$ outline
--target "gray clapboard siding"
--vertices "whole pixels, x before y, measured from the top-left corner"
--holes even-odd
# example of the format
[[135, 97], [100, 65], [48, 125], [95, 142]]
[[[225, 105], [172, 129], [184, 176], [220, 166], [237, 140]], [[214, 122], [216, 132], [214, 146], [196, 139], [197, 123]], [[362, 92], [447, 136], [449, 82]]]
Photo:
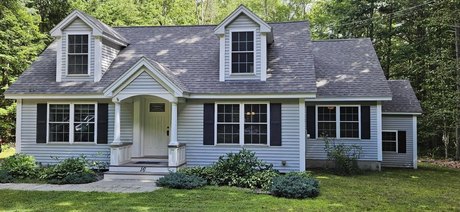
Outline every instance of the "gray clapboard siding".
[[386, 152], [384, 151], [382, 154], [383, 159], [382, 166], [389, 167], [413, 167], [413, 117], [409, 115], [404, 116], [400, 115], [399, 116], [395, 115], [383, 115], [382, 120], [382, 130], [389, 130], [406, 131], [406, 153]]
[[[91, 34], [92, 29], [85, 23], [81, 19], [77, 18], [63, 30], [61, 46], [61, 56], [62, 60], [61, 64], [62, 68], [61, 70], [62, 76], [62, 81], [93, 81], [94, 79], [95, 55], [95, 38]], [[90, 32], [89, 43], [90, 47], [89, 52], [89, 75], [79, 76], [68, 76], [67, 73], [67, 35], [74, 31], [83, 32]]]
[[119, 49], [114, 46], [116, 45], [111, 45], [111, 44], [103, 40], [102, 45], [102, 49], [101, 64], [102, 68], [101, 66], [102, 75], [107, 71], [111, 64], [114, 59], [115, 59], [119, 52]]
[[[377, 146], [377, 110], [376, 106], [371, 106], [371, 139], [361, 139], [363, 140], [355, 139], [348, 139], [334, 140], [338, 143], [342, 143], [348, 145], [356, 145], [362, 147], [362, 154], [360, 160], [378, 161]], [[306, 148], [306, 159], [315, 159], [322, 160], [327, 159], [327, 155], [324, 150], [325, 142], [319, 139], [307, 139]]]
[[130, 83], [124, 88], [119, 92], [119, 95], [141, 94], [147, 94], [156, 93], [165, 94], [169, 94], [168, 90], [167, 90], [157, 81], [144, 71]]
[[[239, 145], [231, 146], [208, 146], [203, 145], [203, 102], [190, 101], [185, 104], [179, 104], [178, 129], [178, 141], [181, 143], [186, 143], [186, 157], [188, 166], [204, 166], [209, 165], [217, 161], [219, 156], [232, 152], [237, 152], [243, 148]], [[283, 172], [294, 171], [298, 171], [300, 166], [299, 163], [299, 114], [298, 103], [294, 102], [286, 102], [282, 104], [282, 146], [252, 146], [248, 145], [243, 147], [255, 152], [260, 159], [273, 164], [275, 168]], [[281, 165], [282, 160], [287, 162], [286, 166]]]
[[[228, 25], [225, 30], [225, 79], [260, 79], [261, 75], [261, 41], [260, 26], [246, 15], [242, 14], [236, 18], [233, 22]], [[254, 51], [255, 55], [254, 66], [254, 75], [231, 75], [231, 37], [231, 30], [236, 29], [255, 29], [255, 47]]]
[[[59, 159], [63, 159], [71, 157], [77, 157], [83, 154], [90, 160], [96, 160], [105, 162], [109, 162], [109, 155], [110, 151], [108, 145], [103, 145], [91, 143], [92, 144], [80, 144], [76, 143], [72, 144], [36, 144], [36, 127], [37, 107], [37, 103], [46, 103], [46, 101], [27, 100], [23, 100], [22, 110], [21, 143], [21, 152], [27, 154], [32, 155], [40, 162], [44, 164], [55, 164], [57, 161], [51, 157], [58, 157]], [[109, 129], [113, 127], [113, 118], [109, 119]], [[113, 130], [109, 135], [109, 141], [113, 140]], [[113, 105], [108, 109], [113, 113]]]
[[[121, 130], [121, 140], [125, 142], [132, 142], [133, 140], [133, 103], [129, 102], [125, 103], [122, 103], [121, 106], [120, 128]], [[108, 115], [113, 117], [114, 120], [114, 113], [111, 113]]]

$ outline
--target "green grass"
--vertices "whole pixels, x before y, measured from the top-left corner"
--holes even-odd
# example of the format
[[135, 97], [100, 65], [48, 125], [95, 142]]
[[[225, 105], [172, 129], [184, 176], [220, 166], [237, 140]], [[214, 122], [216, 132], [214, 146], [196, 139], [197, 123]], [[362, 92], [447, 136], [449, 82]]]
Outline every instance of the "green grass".
[[321, 183], [321, 195], [315, 199], [297, 200], [278, 198], [261, 194], [255, 194], [248, 190], [223, 187], [207, 187], [195, 190], [184, 190], [162, 189], [149, 193], [127, 194], [104, 193], [20, 191], [4, 190], [0, 191], [0, 211], [21, 211], [25, 210], [36, 211], [160, 211], [168, 210], [203, 211], [299, 211], [306, 210], [321, 211], [372, 210], [413, 211], [425, 210], [444, 211], [460, 210], [460, 170], [435, 167], [430, 165], [422, 164], [419, 170], [389, 169], [379, 172], [374, 172], [352, 177], [342, 177], [319, 171], [314, 173]]
[[0, 160], [4, 158], [6, 158], [15, 154], [15, 149], [10, 147], [11, 148], [7, 148], [3, 147], [3, 151], [0, 154]]

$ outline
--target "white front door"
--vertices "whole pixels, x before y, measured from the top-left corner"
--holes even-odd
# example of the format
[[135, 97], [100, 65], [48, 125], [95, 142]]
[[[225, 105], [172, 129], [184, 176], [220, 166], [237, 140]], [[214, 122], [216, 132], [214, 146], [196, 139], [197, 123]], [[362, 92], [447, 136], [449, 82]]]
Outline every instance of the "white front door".
[[168, 156], [168, 151], [170, 120], [170, 103], [168, 102], [148, 100], [145, 103], [143, 114], [144, 122], [143, 149], [143, 156]]

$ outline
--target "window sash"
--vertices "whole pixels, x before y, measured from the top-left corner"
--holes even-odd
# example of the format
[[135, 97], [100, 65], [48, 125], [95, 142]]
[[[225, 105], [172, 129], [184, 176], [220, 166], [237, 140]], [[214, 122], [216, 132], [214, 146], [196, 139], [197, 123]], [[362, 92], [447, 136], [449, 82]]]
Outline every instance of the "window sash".
[[[72, 75], [85, 75], [89, 74], [89, 64], [90, 38], [89, 34], [69, 34], [67, 38], [67, 74]], [[81, 60], [81, 62], [77, 62], [77, 60]], [[83, 37], [87, 37], [84, 40]]]
[[[398, 152], [398, 135], [397, 131], [382, 131], [382, 151], [387, 152]], [[384, 134], [386, 133], [390, 133], [394, 134], [394, 140], [389, 140], [392, 138], [384, 138]], [[394, 149], [384, 149], [386, 148], [385, 144], [394, 144]]]
[[267, 144], [268, 142], [268, 106], [265, 104], [244, 104], [244, 144]]
[[[216, 112], [217, 115], [216, 120], [216, 144], [236, 144], [240, 143], [239, 135], [240, 123], [239, 124], [240, 104], [218, 104]], [[227, 126], [231, 126], [231, 132], [226, 133]], [[234, 128], [236, 125], [238, 130], [235, 135]], [[218, 131], [223, 127], [223, 133]], [[227, 111], [229, 106], [231, 107], [231, 111]], [[234, 111], [237, 107], [237, 113]], [[226, 141], [230, 138], [230, 142]], [[236, 134], [237, 140], [235, 137]], [[222, 110], [220, 109], [222, 106]], [[235, 118], [237, 121], [236, 123]]]
[[[254, 37], [255, 35], [255, 31], [232, 31], [231, 34], [231, 73], [238, 74], [248, 74], [254, 73], [255, 63], [255, 41]], [[240, 37], [244, 34], [245, 38]], [[239, 58], [236, 61], [235, 58]]]
[[[328, 137], [340, 139], [361, 139], [361, 110], [359, 105], [316, 105], [316, 134], [321, 137], [322, 132], [326, 131], [330, 131]], [[352, 118], [352, 120], [343, 120], [342, 108], [358, 108], [356, 113], [357, 117]], [[355, 136], [351, 136], [345, 135], [344, 130], [348, 130], [344, 126], [348, 124], [352, 124], [357, 131]], [[335, 114], [330, 115], [324, 113], [324, 111], [320, 111], [325, 107], [327, 112], [329, 107], [335, 108]], [[321, 125], [327, 125], [328, 123], [331, 124], [331, 123], [336, 127], [331, 127], [327, 129], [320, 128]]]

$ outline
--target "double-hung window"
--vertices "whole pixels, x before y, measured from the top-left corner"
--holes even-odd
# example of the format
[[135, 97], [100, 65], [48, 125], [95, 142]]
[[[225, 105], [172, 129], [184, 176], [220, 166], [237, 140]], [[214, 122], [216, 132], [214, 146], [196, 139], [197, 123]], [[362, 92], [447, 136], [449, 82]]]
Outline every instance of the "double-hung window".
[[68, 142], [72, 143], [77, 142], [95, 142], [96, 124], [96, 104], [49, 104], [48, 109], [49, 107], [48, 115], [49, 113], [48, 122], [48, 142], [52, 143], [55, 142]]
[[254, 34], [253, 30], [248, 32], [232, 32], [231, 37], [232, 42], [231, 49], [232, 53], [231, 60], [231, 73], [254, 73]]
[[265, 145], [269, 144], [268, 138], [269, 138], [269, 112], [268, 104], [217, 104], [216, 125], [216, 144], [237, 144], [241, 145], [248, 144], [261, 144]]
[[317, 106], [317, 128], [319, 136], [324, 136], [334, 138], [360, 138], [360, 111], [359, 106]]
[[89, 35], [85, 34], [80, 35], [68, 35], [68, 53], [67, 70], [68, 74], [88, 74], [89, 45]]
[[383, 151], [394, 152], [398, 152], [397, 150], [398, 144], [398, 140], [397, 131], [382, 131], [382, 149]]

